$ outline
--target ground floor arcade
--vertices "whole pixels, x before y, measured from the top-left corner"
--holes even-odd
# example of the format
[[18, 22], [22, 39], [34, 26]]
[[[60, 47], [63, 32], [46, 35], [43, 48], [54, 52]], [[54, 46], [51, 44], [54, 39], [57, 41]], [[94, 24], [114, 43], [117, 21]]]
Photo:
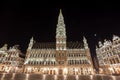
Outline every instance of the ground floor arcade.
[[93, 69], [90, 67], [36, 67], [28, 66], [24, 68], [24, 73], [34, 73], [45, 74], [49, 74], [58, 75], [56, 74], [61, 75], [68, 75], [66, 74], [75, 75], [88, 75], [93, 74]]

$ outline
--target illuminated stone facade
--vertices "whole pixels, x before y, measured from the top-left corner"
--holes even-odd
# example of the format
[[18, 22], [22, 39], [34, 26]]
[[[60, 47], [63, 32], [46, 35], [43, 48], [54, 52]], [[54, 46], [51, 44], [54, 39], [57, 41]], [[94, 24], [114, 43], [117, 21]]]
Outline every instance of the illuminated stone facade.
[[4, 72], [4, 68], [5, 64], [4, 65], [5, 58], [7, 54], [7, 44], [6, 44], [1, 48], [0, 49], [0, 72]]
[[112, 41], [108, 40], [104, 40], [103, 44], [102, 42], [99, 42], [99, 47], [96, 47], [96, 52], [99, 64], [99, 73], [112, 74], [120, 74], [120, 37], [114, 35]]
[[18, 48], [18, 45], [16, 45], [9, 49], [7, 49], [7, 44], [6, 44], [1, 48], [0, 49], [0, 72], [23, 72], [23, 68], [24, 58], [21, 57], [24, 56]]
[[33, 36], [30, 40], [30, 43], [29, 43], [26, 55], [24, 66], [24, 72], [27, 73], [31, 73], [48, 74], [58, 74], [60, 75], [65, 74], [86, 75], [93, 74], [93, 65], [90, 53], [90, 50], [88, 46], [87, 41], [85, 37], [83, 37], [83, 41], [82, 45], [80, 42], [67, 42], [66, 30], [64, 22], [64, 19], [61, 10], [60, 11], [58, 19], [58, 22], [56, 30], [56, 44], [55, 42], [51, 42], [39, 43], [34, 41]]

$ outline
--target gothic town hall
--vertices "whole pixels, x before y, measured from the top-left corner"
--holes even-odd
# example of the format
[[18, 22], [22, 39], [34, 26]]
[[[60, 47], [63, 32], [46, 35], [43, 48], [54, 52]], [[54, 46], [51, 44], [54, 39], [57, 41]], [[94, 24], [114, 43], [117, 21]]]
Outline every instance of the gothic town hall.
[[80, 42], [67, 42], [67, 38], [65, 25], [64, 22], [64, 18], [62, 14], [62, 13], [61, 9], [58, 17], [58, 21], [56, 31], [56, 42], [47, 42], [43, 43], [35, 42], [32, 36], [31, 40], [30, 38], [30, 43], [29, 43], [26, 55], [24, 66], [24, 73], [31, 73], [48, 74], [60, 74], [58, 75], [67, 74], [82, 75], [86, 75], [93, 74], [93, 64], [90, 52], [87, 41], [85, 37], [83, 37], [83, 41], [82, 45]]

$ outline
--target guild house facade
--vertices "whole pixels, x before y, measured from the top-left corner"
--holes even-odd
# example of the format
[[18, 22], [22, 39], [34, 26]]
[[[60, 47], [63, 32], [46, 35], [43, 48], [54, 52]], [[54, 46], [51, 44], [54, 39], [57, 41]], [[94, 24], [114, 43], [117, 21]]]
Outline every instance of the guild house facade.
[[93, 66], [92, 59], [90, 53], [90, 49], [89, 49], [87, 41], [85, 37], [83, 37], [83, 43], [77, 42], [67, 42], [66, 30], [64, 22], [64, 18], [62, 14], [61, 9], [58, 18], [58, 22], [56, 30], [56, 42], [47, 42], [43, 43], [35, 42], [32, 36], [31, 40], [30, 38], [30, 43], [29, 43], [25, 59], [24, 66], [24, 73], [31, 73], [48, 74], [57, 74], [61, 75], [66, 74], [83, 75], [86, 75], [93, 74]]
[[8, 50], [8, 45], [6, 44], [1, 48], [0, 49], [0, 72], [5, 72], [9, 73], [18, 72], [23, 72], [23, 71], [24, 57], [23, 59], [24, 55], [21, 51], [20, 52], [19, 45], [14, 45], [12, 48], [11, 46]]
[[99, 45], [97, 48], [96, 46], [96, 52], [98, 60], [99, 66], [99, 73], [108, 74], [120, 74], [120, 37], [115, 35], [114, 34], [112, 41], [110, 40], [104, 40], [103, 44], [100, 40]]

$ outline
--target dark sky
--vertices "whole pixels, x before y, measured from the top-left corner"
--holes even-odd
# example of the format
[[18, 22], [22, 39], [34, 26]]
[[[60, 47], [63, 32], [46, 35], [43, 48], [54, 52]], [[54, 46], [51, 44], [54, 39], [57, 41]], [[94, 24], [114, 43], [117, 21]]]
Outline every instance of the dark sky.
[[[21, 50], [25, 51], [29, 42], [29, 38], [30, 39], [32, 35], [36, 41], [39, 42], [55, 42], [55, 38], [56, 28], [57, 21], [60, 8], [62, 9], [62, 11], [64, 18], [66, 26], [67, 36], [67, 41], [82, 41], [82, 37], [85, 36], [88, 40], [89, 45], [91, 49], [92, 54], [96, 53], [94, 49], [97, 42], [97, 41], [102, 40], [102, 42], [105, 38], [110, 39], [111, 39], [113, 34], [118, 35], [120, 35], [119, 33], [120, 31], [120, 12], [119, 3], [117, 2], [104, 1], [100, 0], [94, 1], [88, 0], [90, 1], [83, 0], [78, 2], [72, 1], [74, 2], [66, 2], [62, 1], [57, 2], [49, 0], [49, 1], [40, 2], [40, 0], [34, 1], [35, 0], [30, 1], [18, 0], [8, 0], [10, 1], [5, 1], [0, 3], [0, 47], [3, 46], [4, 43], [6, 43], [10, 46], [12, 46], [16, 44], [19, 44], [21, 48]], [[96, 36], [93, 35], [96, 34]]]

